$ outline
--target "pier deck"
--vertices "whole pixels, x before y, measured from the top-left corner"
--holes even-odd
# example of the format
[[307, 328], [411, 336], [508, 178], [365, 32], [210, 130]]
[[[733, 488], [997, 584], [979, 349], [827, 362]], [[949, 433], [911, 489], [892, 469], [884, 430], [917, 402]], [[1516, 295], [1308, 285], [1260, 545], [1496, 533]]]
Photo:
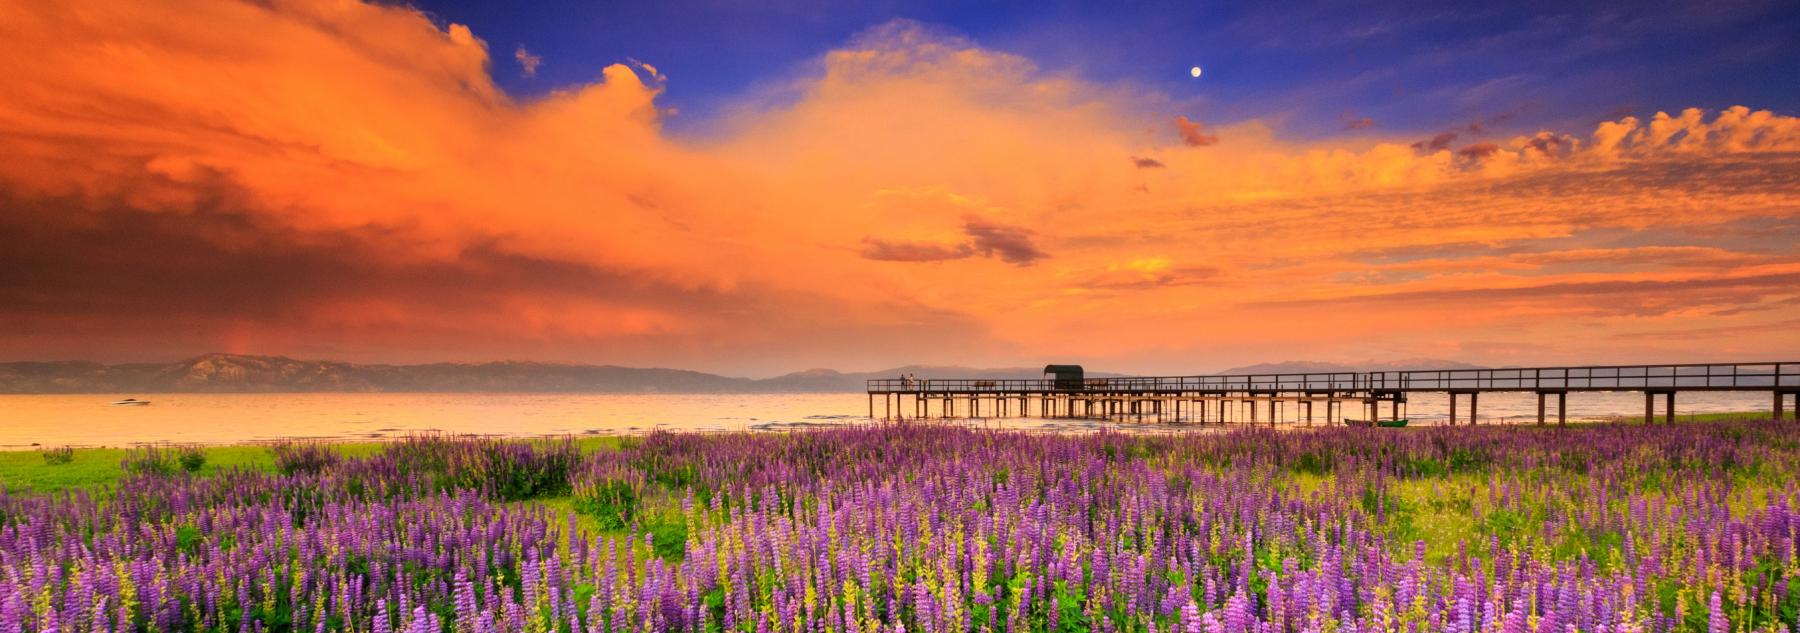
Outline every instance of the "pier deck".
[[1459, 400], [1467, 398], [1469, 422], [1477, 420], [1481, 393], [1535, 393], [1538, 397], [1538, 424], [1546, 424], [1548, 401], [1555, 398], [1558, 423], [1567, 422], [1567, 398], [1571, 392], [1643, 392], [1646, 397], [1645, 420], [1653, 420], [1658, 395], [1664, 400], [1666, 421], [1673, 421], [1677, 393], [1699, 391], [1771, 392], [1773, 418], [1782, 420], [1792, 399], [1800, 410], [1800, 361], [1786, 362], [1596, 366], [1319, 373], [1086, 378], [1077, 384], [1057, 379], [894, 378], [867, 380], [870, 418], [876, 417], [875, 396], [881, 395], [883, 419], [932, 417], [934, 404], [940, 417], [1125, 417], [1198, 422], [1275, 422], [1284, 404], [1303, 408], [1306, 423], [1315, 421], [1315, 405], [1324, 403], [1323, 423], [1343, 422], [1346, 402], [1361, 406], [1365, 420], [1404, 418], [1408, 393], [1434, 392], [1450, 394], [1450, 424], [1457, 424]]

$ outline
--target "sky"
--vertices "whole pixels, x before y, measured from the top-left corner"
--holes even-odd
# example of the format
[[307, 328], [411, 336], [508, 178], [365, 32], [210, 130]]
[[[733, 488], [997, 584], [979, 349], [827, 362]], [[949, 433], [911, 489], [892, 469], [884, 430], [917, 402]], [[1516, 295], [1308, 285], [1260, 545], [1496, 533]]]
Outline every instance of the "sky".
[[1264, 361], [1436, 358], [1491, 365], [1800, 360], [1800, 12], [1790, 3], [1397, 3], [1375, 8], [1334, 3], [625, 3], [357, 2], [348, 0], [0, 2], [0, 360], [166, 361], [212, 351], [378, 362], [525, 360], [679, 367], [758, 377], [815, 367], [870, 370], [914, 363], [1012, 367], [1071, 361], [1114, 372], [1187, 374]]

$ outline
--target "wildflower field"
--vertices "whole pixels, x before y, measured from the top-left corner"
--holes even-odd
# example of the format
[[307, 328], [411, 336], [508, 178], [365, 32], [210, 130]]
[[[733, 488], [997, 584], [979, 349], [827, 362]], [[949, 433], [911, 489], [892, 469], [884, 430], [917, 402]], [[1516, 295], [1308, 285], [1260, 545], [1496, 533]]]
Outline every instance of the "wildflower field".
[[1791, 631], [1800, 629], [1800, 476], [1800, 424], [1764, 421], [1668, 426], [1602, 425], [1573, 428], [1247, 429], [1192, 435], [1044, 435], [925, 425], [891, 425], [787, 434], [653, 435], [586, 452], [574, 442], [419, 437], [353, 456], [320, 444], [275, 445], [268, 467], [186, 468], [186, 455], [133, 454], [116, 484], [50, 493], [0, 491], [0, 631], [243, 631], [502, 632], [705, 631], [783, 632], [1120, 631], [1257, 633], [1284, 631]]

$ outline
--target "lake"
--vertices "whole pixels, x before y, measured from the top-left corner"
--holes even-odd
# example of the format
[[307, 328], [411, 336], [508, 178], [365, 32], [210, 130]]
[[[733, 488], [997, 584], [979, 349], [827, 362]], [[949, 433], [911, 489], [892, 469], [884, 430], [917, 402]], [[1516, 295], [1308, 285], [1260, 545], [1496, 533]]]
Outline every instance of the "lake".
[[[109, 404], [123, 395], [0, 395], [0, 449], [26, 449], [37, 445], [116, 446], [155, 442], [218, 444], [302, 437], [340, 439], [383, 439], [430, 431], [524, 436], [645, 433], [655, 429], [679, 431], [782, 430], [866, 422], [867, 400], [863, 393], [749, 394], [534, 394], [286, 393], [282, 394], [139, 394], [153, 405], [126, 408]], [[1584, 420], [1643, 413], [1643, 396], [1636, 393], [1571, 393], [1570, 418]], [[1677, 403], [1678, 414], [1767, 410], [1772, 402], [1766, 393], [1683, 393]], [[983, 425], [1031, 430], [1080, 432], [1109, 428], [1132, 430], [1161, 429], [1124, 421], [1017, 418], [975, 422]], [[1488, 394], [1481, 399], [1480, 412], [1485, 421], [1534, 419], [1536, 402], [1531, 394]], [[1407, 409], [1412, 419], [1426, 423], [1442, 420], [1447, 407], [1445, 394], [1414, 394]], [[1282, 417], [1292, 420], [1296, 412], [1290, 404]]]

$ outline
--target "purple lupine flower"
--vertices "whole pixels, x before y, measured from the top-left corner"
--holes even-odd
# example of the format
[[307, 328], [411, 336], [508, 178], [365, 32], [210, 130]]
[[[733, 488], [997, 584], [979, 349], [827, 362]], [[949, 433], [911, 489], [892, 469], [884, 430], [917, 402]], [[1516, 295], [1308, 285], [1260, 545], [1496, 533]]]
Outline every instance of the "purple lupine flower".
[[1729, 619], [1722, 604], [1722, 597], [1720, 592], [1715, 590], [1711, 596], [1709, 607], [1709, 622], [1708, 629], [1709, 633], [1730, 633], [1731, 627]]
[[[1167, 438], [1030, 436], [938, 428], [856, 430], [775, 436], [661, 437], [594, 457], [595, 463], [688, 468], [715, 492], [710, 503], [684, 503], [689, 538], [680, 564], [645, 556], [660, 538], [638, 528], [623, 543], [575, 537], [566, 515], [489, 502], [500, 488], [478, 478], [497, 476], [528, 453], [506, 447], [479, 459], [483, 447], [451, 441], [409, 443], [388, 457], [345, 459], [326, 474], [129, 480], [112, 499], [47, 499], [0, 492], [9, 525], [0, 532], [0, 612], [24, 612], [22, 630], [107, 628], [129, 619], [162, 628], [266, 629], [264, 610], [291, 603], [290, 621], [304, 631], [335, 618], [370, 632], [423, 626], [492, 631], [573, 621], [588, 630], [686, 630], [732, 622], [731, 628], [861, 628], [864, 613], [882, 629], [980, 626], [950, 619], [994, 600], [991, 628], [1024, 629], [1021, 612], [1059, 619], [1065, 590], [1097, 596], [1082, 607], [1098, 630], [1154, 626], [1161, 630], [1371, 629], [1409, 604], [1429, 604], [1422, 628], [1519, 632], [1528, 627], [1527, 604], [1540, 605], [1545, 629], [1616, 630], [1626, 615], [1646, 608], [1651, 630], [1667, 630], [1692, 604], [1669, 614], [1642, 598], [1664, 583], [1693, 593], [1714, 568], [1730, 577], [1758, 560], [1793, 561], [1796, 528], [1788, 510], [1800, 492], [1788, 490], [1734, 510], [1728, 480], [1714, 476], [1720, 454], [1786, 466], [1795, 450], [1747, 440], [1773, 432], [1747, 425], [1713, 438], [1700, 429], [1572, 430], [1556, 439], [1499, 429], [1376, 435], [1350, 429], [1296, 435], [1261, 431]], [[1620, 551], [1561, 558], [1488, 536], [1485, 549], [1456, 542], [1457, 555], [1433, 564], [1415, 541], [1410, 552], [1386, 546], [1384, 528], [1345, 491], [1384, 490], [1406, 477], [1401, 460], [1367, 455], [1430, 456], [1440, 443], [1509, 465], [1486, 474], [1490, 507], [1541, 514], [1546, 503], [1570, 509], [1531, 529], [1548, 541], [1570, 531], [1627, 533]], [[1329, 488], [1302, 496], [1282, 484], [1283, 458], [1333, 450], [1338, 469]], [[1604, 505], [1595, 491], [1627, 489], [1641, 471], [1674, 472], [1682, 483], [1669, 497], [1636, 495]], [[203, 545], [229, 539], [235, 548], [175, 551], [172, 525], [200, 530]], [[465, 464], [468, 471], [445, 479], [404, 474], [437, 463]], [[332, 486], [349, 473], [381, 495], [348, 494]], [[1297, 556], [1267, 569], [1254, 556], [1262, 545]], [[295, 505], [281, 490], [310, 485], [320, 496]], [[1566, 454], [1593, 465], [1583, 476], [1559, 470]], [[1122, 455], [1153, 454], [1165, 464], [1097, 456], [1102, 447]], [[1786, 578], [1751, 593], [1786, 597]], [[1262, 622], [1248, 586], [1266, 588]], [[436, 622], [430, 605], [447, 605], [451, 622]], [[638, 490], [683, 501], [689, 491]], [[1728, 612], [1716, 607], [1707, 615], [1729, 628]], [[1594, 562], [1615, 554], [1624, 564], [1616, 570]], [[1242, 468], [1209, 468], [1225, 455]], [[1004, 484], [989, 476], [997, 466], [1010, 471]], [[1142, 619], [1114, 621], [1110, 608]], [[720, 610], [700, 607], [714, 595]]]
[[[387, 608], [387, 603], [385, 599], [379, 599], [376, 603], [376, 607], [374, 618], [373, 629], [374, 633], [394, 633], [392, 627], [390, 617]], [[248, 618], [248, 610], [246, 610], [245, 617]]]
[[1198, 605], [1190, 599], [1182, 608], [1180, 614], [1181, 629], [1186, 633], [1203, 633], [1203, 624]]

